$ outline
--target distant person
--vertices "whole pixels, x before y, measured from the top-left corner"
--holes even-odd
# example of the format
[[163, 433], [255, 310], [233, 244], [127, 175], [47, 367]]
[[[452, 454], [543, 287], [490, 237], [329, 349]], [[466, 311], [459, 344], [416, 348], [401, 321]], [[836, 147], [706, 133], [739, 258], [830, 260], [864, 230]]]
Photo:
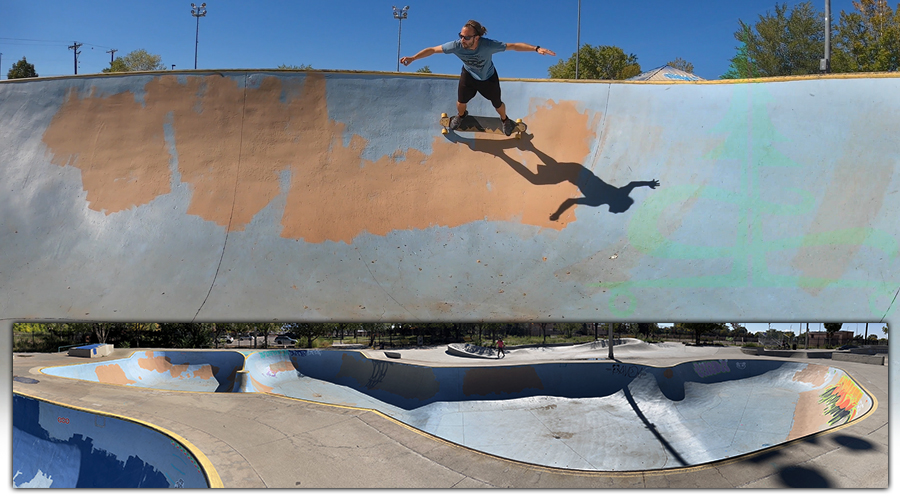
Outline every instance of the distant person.
[[455, 54], [464, 62], [459, 82], [457, 109], [458, 115], [451, 118], [449, 128], [456, 130], [467, 115], [467, 103], [478, 93], [490, 101], [502, 120], [504, 134], [509, 137], [517, 124], [507, 116], [505, 105], [501, 99], [501, 91], [498, 74], [492, 61], [492, 54], [506, 50], [523, 51], [535, 51], [542, 55], [556, 56], [554, 52], [548, 49], [524, 43], [506, 43], [482, 37], [488, 30], [477, 21], [469, 20], [462, 29], [459, 35], [459, 39], [437, 46], [423, 49], [411, 57], [401, 57], [400, 62], [406, 66], [416, 60], [438, 53]]
[[502, 339], [499, 339], [497, 344], [498, 350], [498, 354], [497, 356], [499, 360], [501, 354], [505, 357], [504, 347], [504, 343]]

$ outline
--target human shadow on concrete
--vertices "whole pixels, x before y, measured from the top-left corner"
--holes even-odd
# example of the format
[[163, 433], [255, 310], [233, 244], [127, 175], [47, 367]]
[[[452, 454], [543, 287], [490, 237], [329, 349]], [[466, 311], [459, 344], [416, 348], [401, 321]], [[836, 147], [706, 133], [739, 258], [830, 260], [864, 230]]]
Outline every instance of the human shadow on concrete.
[[[781, 447], [748, 457], [748, 461], [759, 464], [771, 463], [777, 467], [777, 476], [783, 486], [794, 488], [825, 488], [834, 487], [833, 482], [823, 472], [809, 466], [791, 465], [783, 466], [775, 465], [775, 461], [784, 454]], [[833, 442], [842, 447], [858, 452], [874, 451], [874, 445], [867, 440], [851, 436], [840, 435], [831, 437]], [[796, 440], [815, 445], [826, 445], [824, 436], [818, 435], [813, 435]]]
[[791, 466], [779, 470], [779, 477], [784, 486], [794, 488], [828, 488], [833, 486], [829, 480], [818, 472], [810, 468], [799, 466]]
[[[576, 205], [597, 206], [608, 205], [610, 213], [623, 213], [633, 205], [634, 199], [630, 197], [631, 191], [638, 187], [649, 187], [653, 190], [661, 184], [655, 179], [647, 181], [633, 181], [621, 187], [616, 187], [604, 181], [583, 165], [575, 162], [559, 162], [535, 146], [531, 140], [533, 135], [526, 134], [520, 139], [498, 140], [454, 140], [463, 143], [475, 151], [491, 154], [503, 160], [516, 172], [534, 185], [551, 185], [569, 182], [579, 189], [583, 196], [579, 198], [570, 198], [564, 201], [548, 219], [556, 221], [567, 210]], [[506, 152], [508, 147], [533, 152], [543, 164], [537, 165], [537, 172], [533, 172], [523, 164], [511, 158]]]
[[693, 465], [686, 461], [662, 435], [656, 428], [656, 427], [642, 412], [635, 401], [627, 385], [622, 390], [630, 406], [646, 428], [652, 433], [657, 440], [681, 466], [686, 466]]

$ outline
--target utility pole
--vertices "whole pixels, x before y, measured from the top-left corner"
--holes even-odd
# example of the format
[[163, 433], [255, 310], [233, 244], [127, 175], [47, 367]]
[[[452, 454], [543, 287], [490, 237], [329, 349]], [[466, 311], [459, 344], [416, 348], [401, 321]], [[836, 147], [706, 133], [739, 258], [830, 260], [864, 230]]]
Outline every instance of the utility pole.
[[68, 47], [68, 49], [73, 50], [74, 54], [74, 72], [77, 76], [78, 62], [78, 56], [81, 52], [78, 49], [84, 44], [81, 44], [77, 42], [73, 42], [73, 45]]
[[202, 3], [199, 7], [192, 3], [191, 6], [192, 8], [191, 13], [196, 19], [195, 55], [194, 69], [197, 69], [198, 48], [199, 38], [199, 21], [200, 17], [206, 16], [207, 12], [206, 7], [206, 3]]
[[[2, 55], [4, 54], [0, 53], [0, 69], [2, 69]], [[2, 74], [0, 74], [0, 79], [2, 79]]]
[[111, 65], [114, 61], [114, 53], [118, 51], [118, 49], [112, 49], [108, 51], [105, 52], [111, 54]]
[[397, 64], [397, 72], [400, 73], [400, 53], [402, 26], [402, 20], [408, 18], [408, 12], [409, 6], [406, 6], [401, 10], [399, 12], [396, 6], [392, 6], [393, 12], [393, 17], [399, 20], [398, 35], [398, 41]]

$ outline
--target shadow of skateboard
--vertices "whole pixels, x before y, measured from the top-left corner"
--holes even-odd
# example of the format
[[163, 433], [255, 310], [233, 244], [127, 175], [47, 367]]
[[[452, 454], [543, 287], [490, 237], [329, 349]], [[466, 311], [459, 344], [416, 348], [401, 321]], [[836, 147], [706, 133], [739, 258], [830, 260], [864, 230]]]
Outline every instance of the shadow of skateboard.
[[[465, 117], [460, 126], [454, 132], [478, 132], [505, 135], [502, 129], [502, 120], [498, 117], [488, 117], [474, 116], [470, 114]], [[511, 135], [519, 140], [528, 127], [521, 119], [517, 119], [515, 127]], [[442, 134], [448, 134], [450, 131], [449, 126], [450, 122], [450, 118], [446, 113], [442, 113], [440, 123], [442, 126]]]

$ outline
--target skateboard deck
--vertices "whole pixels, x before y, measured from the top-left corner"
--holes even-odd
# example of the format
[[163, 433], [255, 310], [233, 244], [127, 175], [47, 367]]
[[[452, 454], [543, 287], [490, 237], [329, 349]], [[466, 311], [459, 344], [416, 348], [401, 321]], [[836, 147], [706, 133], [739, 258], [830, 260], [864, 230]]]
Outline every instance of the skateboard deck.
[[[502, 128], [502, 120], [498, 117], [488, 117], [474, 116], [469, 114], [463, 120], [459, 128], [454, 131], [459, 132], [480, 132], [504, 135]], [[520, 140], [522, 133], [526, 131], [527, 125], [519, 118], [511, 135]], [[450, 117], [446, 113], [442, 113], [440, 123], [442, 126], [442, 134], [449, 134]]]

